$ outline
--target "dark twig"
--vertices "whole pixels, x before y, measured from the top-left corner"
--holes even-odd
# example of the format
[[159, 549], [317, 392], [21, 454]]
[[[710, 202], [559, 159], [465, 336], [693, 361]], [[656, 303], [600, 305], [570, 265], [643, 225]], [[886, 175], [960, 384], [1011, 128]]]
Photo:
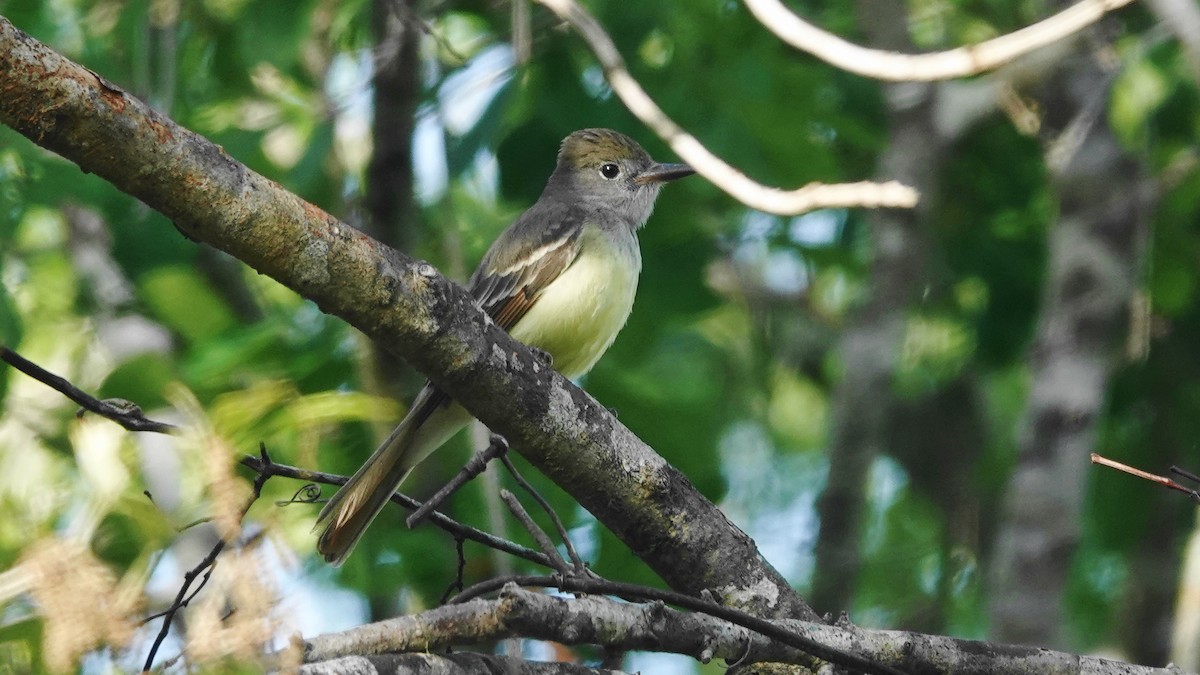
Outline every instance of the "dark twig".
[[531, 535], [542, 550], [552, 562], [554, 568], [562, 575], [568, 575], [572, 573], [572, 569], [560, 555], [550, 538], [533, 520], [525, 509], [510, 491], [502, 489], [499, 496], [515, 517]]
[[[1091, 463], [1100, 464], [1155, 483], [1167, 488], [1188, 494], [1193, 501], [1200, 503], [1200, 492], [1182, 485], [1164, 476], [1156, 475], [1104, 457], [1096, 453], [1091, 453]], [[1177, 467], [1170, 467], [1173, 472], [1191, 479], [1198, 479], [1195, 476]]]
[[1200, 484], [1200, 476], [1190, 471], [1178, 466], [1173, 465], [1168, 469], [1172, 472], [1195, 483]]
[[548, 515], [560, 538], [563, 542], [567, 552], [574, 566], [576, 573], [583, 573], [586, 569], [586, 564], [581, 558], [574, 547], [567, 530], [562, 521], [546, 499], [527, 481], [517, 469], [508, 455], [503, 455], [500, 459], [518, 484], [523, 489], [531, 496]]
[[504, 456], [509, 447], [506, 441], [498, 435], [493, 434], [489, 446], [483, 450], [474, 454], [464, 467], [448, 482], [406, 519], [406, 524], [410, 529], [419, 524], [438, 508], [455, 492], [465, 484], [483, 472], [490, 461], [500, 456]]
[[[435, 510], [429, 517], [431, 523], [453, 536], [473, 541], [488, 547], [526, 560], [547, 568], [554, 569], [550, 559], [542, 553], [461, 523]], [[342, 485], [348, 480], [345, 476], [310, 470], [272, 462], [265, 467], [259, 457], [248, 455], [239, 460], [241, 464], [257, 472], [266, 471], [271, 475], [329, 485]], [[421, 506], [421, 502], [401, 494], [392, 494], [391, 501], [409, 510], [415, 510]], [[303, 500], [296, 499], [297, 504]]]
[[[144, 664], [143, 671], [148, 672], [152, 667], [158, 650], [168, 635], [174, 619], [179, 610], [189, 605], [191, 601], [206, 585], [210, 579], [217, 559], [229, 542], [221, 538], [199, 563], [184, 575], [184, 580], [173, 602], [165, 611], [147, 618], [144, 624], [161, 616], [164, 620], [159, 632], [154, 641]], [[267, 470], [258, 472], [253, 483], [253, 493], [243, 508], [241, 514], [243, 518], [255, 501], [260, 497], [262, 489], [266, 482], [274, 474]], [[260, 444], [260, 459], [262, 466], [270, 468], [273, 464], [264, 444]], [[204, 575], [194, 590], [190, 588], [200, 574]]]
[[658, 601], [715, 617], [757, 632], [768, 638], [809, 654], [818, 659], [870, 675], [907, 675], [903, 670], [834, 648], [764, 619], [734, 608], [673, 591], [608, 580], [592, 576], [539, 576], [515, 575], [487, 580], [468, 588], [452, 600], [450, 604], [457, 604], [500, 590], [509, 583], [524, 587], [554, 588], [564, 592], [614, 596], [645, 601]]
[[143, 431], [161, 433], [175, 433], [178, 429], [174, 425], [147, 419], [137, 405], [122, 399], [114, 399], [100, 400], [83, 391], [64, 378], [49, 372], [6, 347], [0, 345], [0, 359], [29, 376], [60, 392], [86, 410], [116, 422], [126, 429], [132, 431]]
[[464, 588], [464, 580], [466, 561], [464, 546], [465, 539], [459, 535], [455, 537], [457, 561], [456, 577], [448, 587], [438, 602], [439, 605], [444, 605], [450, 598], [455, 591], [462, 591]]

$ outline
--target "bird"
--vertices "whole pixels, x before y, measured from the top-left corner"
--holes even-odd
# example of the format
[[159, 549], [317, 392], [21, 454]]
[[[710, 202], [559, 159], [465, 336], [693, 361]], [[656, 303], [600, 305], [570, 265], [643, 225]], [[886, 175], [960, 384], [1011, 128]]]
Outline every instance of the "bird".
[[[549, 358], [553, 368], [572, 381], [587, 373], [613, 342], [631, 313], [642, 263], [637, 233], [649, 218], [663, 184], [696, 173], [686, 164], [657, 162], [631, 137], [610, 129], [592, 128], [573, 132], [561, 142], [555, 166], [538, 200], [509, 226], [492, 244], [466, 285], [480, 308], [513, 337]], [[416, 466], [472, 420], [471, 414], [429, 381], [416, 397], [407, 414], [364, 464], [324, 506], [316, 520], [317, 551], [329, 564], [342, 564], [395, 491]]]

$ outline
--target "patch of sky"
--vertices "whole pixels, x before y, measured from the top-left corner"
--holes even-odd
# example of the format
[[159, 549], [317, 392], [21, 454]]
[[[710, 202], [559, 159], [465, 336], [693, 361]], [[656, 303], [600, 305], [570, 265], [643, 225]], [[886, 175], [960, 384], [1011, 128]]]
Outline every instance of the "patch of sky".
[[872, 464], [867, 489], [867, 516], [864, 543], [864, 548], [869, 551], [878, 550], [882, 545], [887, 533], [887, 514], [901, 496], [908, 483], [908, 477], [903, 468], [892, 458], [880, 455]]
[[[482, 50], [463, 67], [447, 76], [439, 87], [436, 106], [429, 105], [419, 108], [414, 134], [413, 155], [417, 199], [424, 205], [436, 203], [445, 195], [449, 179], [446, 157], [446, 135], [462, 136], [468, 133], [477, 125], [488, 106], [512, 76], [514, 63], [511, 48], [507, 45], [495, 45]], [[498, 181], [498, 168], [493, 154], [482, 152], [475, 158], [468, 190], [474, 196], [490, 203], [495, 201]]]
[[756, 541], [763, 556], [794, 585], [803, 586], [809, 582], [814, 562], [814, 549], [818, 527], [815, 502], [826, 481], [827, 463], [820, 453], [783, 452], [775, 447], [768, 432], [756, 422], [746, 421], [733, 424], [718, 443], [723, 469], [729, 488], [720, 507]]
[[845, 210], [826, 209], [811, 212], [791, 218], [787, 226], [788, 238], [793, 242], [802, 246], [815, 247], [820, 247], [832, 245], [838, 240], [845, 225], [847, 214]]

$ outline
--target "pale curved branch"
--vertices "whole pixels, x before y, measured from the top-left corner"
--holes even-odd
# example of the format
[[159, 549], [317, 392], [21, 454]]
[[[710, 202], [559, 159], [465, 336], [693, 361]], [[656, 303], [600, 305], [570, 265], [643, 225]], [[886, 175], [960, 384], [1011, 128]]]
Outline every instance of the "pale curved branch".
[[719, 188], [749, 207], [777, 215], [793, 215], [821, 208], [878, 207], [910, 208], [916, 205], [919, 196], [914, 189], [894, 181], [883, 183], [862, 182], [846, 184], [831, 184], [812, 183], [795, 190], [785, 190], [762, 185], [720, 159], [668, 117], [629, 73], [620, 54], [611, 39], [594, 17], [573, 0], [537, 0], [573, 27], [583, 38], [600, 63], [612, 88], [634, 115], [670, 145], [673, 151]]
[[1083, 0], [1060, 12], [1037, 23], [1005, 35], [981, 43], [929, 54], [906, 54], [862, 47], [816, 27], [797, 16], [779, 0], [744, 0], [746, 6], [761, 23], [783, 41], [845, 71], [875, 79], [889, 81], [935, 81], [971, 76], [995, 69], [1023, 55], [1061, 40], [1097, 21], [1107, 13], [1129, 4], [1133, 0]]

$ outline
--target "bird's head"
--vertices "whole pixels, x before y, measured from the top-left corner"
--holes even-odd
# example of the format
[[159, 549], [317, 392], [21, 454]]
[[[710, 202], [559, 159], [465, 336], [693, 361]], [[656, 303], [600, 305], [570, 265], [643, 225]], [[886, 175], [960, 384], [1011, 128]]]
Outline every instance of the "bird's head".
[[556, 197], [588, 203], [616, 210], [626, 217], [634, 227], [641, 227], [649, 217], [659, 191], [663, 183], [694, 174], [694, 169], [684, 164], [667, 164], [655, 162], [641, 146], [628, 136], [612, 130], [595, 128], [577, 131], [565, 138], [561, 145], [556, 168], [547, 187]]

